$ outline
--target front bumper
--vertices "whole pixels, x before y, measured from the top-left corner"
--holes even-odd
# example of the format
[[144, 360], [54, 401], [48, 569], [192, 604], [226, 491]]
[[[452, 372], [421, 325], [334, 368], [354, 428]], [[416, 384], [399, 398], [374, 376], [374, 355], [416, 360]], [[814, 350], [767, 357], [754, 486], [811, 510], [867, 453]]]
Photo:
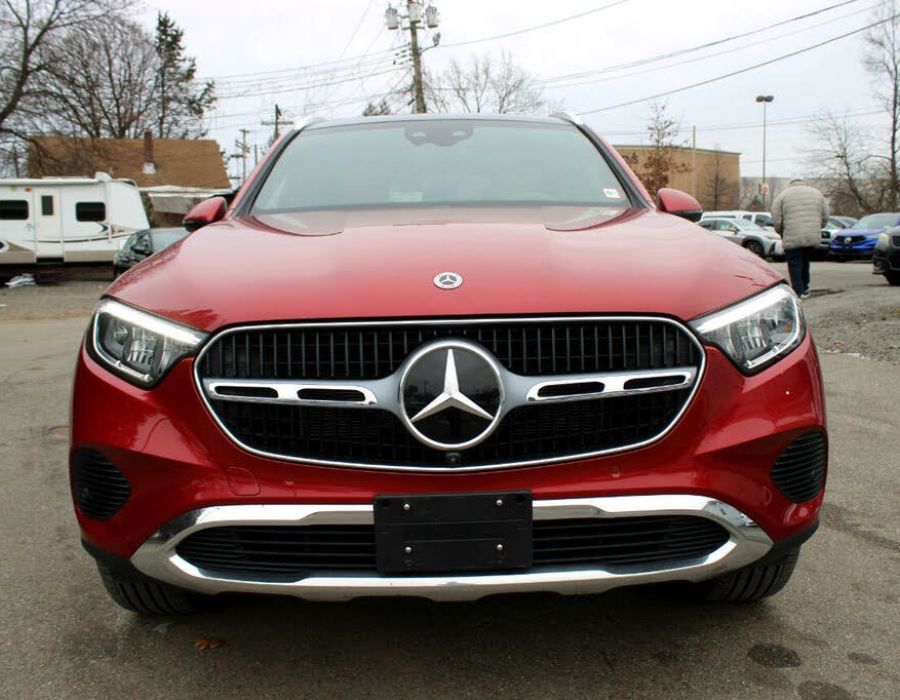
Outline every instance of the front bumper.
[[848, 244], [844, 244], [833, 240], [829, 249], [829, 255], [834, 258], [857, 259], [867, 259], [871, 258], [875, 249], [875, 241], [866, 241], [858, 243]]
[[[310, 598], [341, 599], [364, 595], [417, 595], [439, 599], [475, 598], [497, 592], [536, 590], [570, 593], [600, 591], [617, 586], [668, 580], [700, 580], [740, 567], [765, 555], [771, 546], [810, 529], [817, 521], [823, 493], [806, 503], [793, 503], [774, 485], [769, 471], [777, 458], [799, 435], [826, 430], [820, 368], [809, 336], [789, 356], [755, 376], [745, 377], [717, 349], [707, 347], [707, 367], [696, 395], [670, 433], [641, 449], [568, 462], [470, 473], [396, 472], [290, 463], [248, 453], [227, 438], [207, 410], [192, 379], [192, 360], [182, 360], [154, 390], [142, 390], [105, 371], [83, 350], [77, 363], [72, 415], [72, 449], [99, 452], [131, 482], [131, 493], [121, 509], [105, 521], [75, 510], [88, 547], [131, 562], [143, 575], [204, 592], [237, 591], [284, 593]], [[630, 567], [533, 569], [521, 573], [468, 576], [387, 577], [363, 573], [332, 575], [323, 572], [293, 581], [221, 577], [192, 567], [175, 552], [178, 542], [195, 531], [229, 522], [308, 522], [307, 518], [331, 518], [328, 522], [371, 523], [373, 498], [379, 494], [475, 493], [526, 489], [534, 495], [534, 517], [606, 517], [678, 512], [714, 520], [730, 533], [726, 543], [701, 558]]]
[[662, 562], [602, 567], [535, 567], [524, 572], [466, 575], [380, 576], [375, 572], [320, 571], [291, 581], [278, 576], [228, 577], [198, 568], [179, 555], [177, 545], [191, 535], [205, 529], [230, 526], [343, 525], [373, 524], [372, 505], [249, 505], [223, 506], [199, 509], [181, 516], [152, 535], [130, 559], [135, 568], [145, 575], [190, 590], [208, 594], [235, 592], [285, 594], [313, 600], [344, 600], [365, 596], [414, 596], [443, 601], [471, 600], [498, 593], [543, 591], [565, 594], [597, 593], [621, 586], [674, 580], [699, 581], [749, 564], [765, 555], [774, 543], [751, 518], [726, 503], [705, 497], [686, 495], [640, 496], [534, 501], [533, 514], [534, 520], [554, 520], [671, 515], [688, 515], [709, 519], [728, 531], [728, 540], [706, 556]]

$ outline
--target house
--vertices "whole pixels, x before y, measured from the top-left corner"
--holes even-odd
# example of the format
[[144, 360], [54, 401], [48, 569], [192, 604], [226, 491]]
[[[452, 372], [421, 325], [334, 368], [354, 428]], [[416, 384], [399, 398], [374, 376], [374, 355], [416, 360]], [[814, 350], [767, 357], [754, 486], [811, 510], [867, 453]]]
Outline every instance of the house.
[[113, 178], [133, 180], [149, 200], [151, 224], [158, 226], [178, 225], [186, 212], [196, 202], [232, 189], [217, 142], [209, 139], [155, 139], [148, 130], [142, 139], [100, 139], [53, 136], [35, 137], [30, 148], [28, 169], [30, 177], [62, 176], [67, 177], [91, 177], [98, 172], [106, 172]]

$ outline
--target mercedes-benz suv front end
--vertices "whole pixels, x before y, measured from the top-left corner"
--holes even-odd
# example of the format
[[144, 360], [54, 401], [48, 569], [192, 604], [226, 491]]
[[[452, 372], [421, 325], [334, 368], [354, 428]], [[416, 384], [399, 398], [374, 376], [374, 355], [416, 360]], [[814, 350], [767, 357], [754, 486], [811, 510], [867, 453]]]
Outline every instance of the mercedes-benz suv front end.
[[792, 573], [801, 543], [815, 530], [825, 481], [827, 438], [819, 363], [797, 297], [766, 262], [694, 225], [700, 206], [689, 196], [663, 189], [655, 204], [618, 154], [576, 118], [403, 117], [309, 123], [278, 141], [230, 206], [216, 199], [198, 205], [186, 222], [196, 233], [130, 270], [110, 287], [95, 312], [78, 359], [72, 409], [71, 482], [81, 534], [113, 599], [127, 608], [150, 613], [187, 611], [205, 594], [253, 591], [331, 600], [373, 595], [413, 595], [448, 601], [514, 591], [597, 592], [624, 585], [666, 581], [692, 581], [696, 591], [718, 600], [758, 599], [780, 590]]

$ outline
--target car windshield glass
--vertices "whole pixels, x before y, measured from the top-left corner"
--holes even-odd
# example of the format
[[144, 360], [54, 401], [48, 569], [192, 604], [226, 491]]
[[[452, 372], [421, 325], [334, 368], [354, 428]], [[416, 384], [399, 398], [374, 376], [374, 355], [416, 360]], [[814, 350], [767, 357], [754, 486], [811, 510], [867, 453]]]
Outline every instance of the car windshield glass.
[[752, 222], [740, 219], [736, 219], [734, 222], [740, 230], [752, 230], [757, 231], [762, 230], [760, 226]]
[[756, 216], [755, 223], [762, 227], [769, 226], [773, 225], [773, 221], [771, 217], [767, 214], [760, 214]]
[[872, 229], [893, 227], [897, 225], [900, 215], [893, 213], [882, 213], [869, 215], [862, 218], [854, 224], [851, 228], [858, 229]]
[[161, 230], [152, 232], [153, 246], [154, 251], [159, 251], [171, 245], [180, 240], [188, 234], [184, 229], [174, 229], [172, 230]]
[[254, 203], [254, 213], [363, 207], [422, 207], [448, 205], [484, 205], [531, 204], [630, 207], [624, 189], [601, 154], [579, 130], [568, 124], [457, 119], [388, 122], [317, 128], [303, 132], [288, 145], [269, 174]]

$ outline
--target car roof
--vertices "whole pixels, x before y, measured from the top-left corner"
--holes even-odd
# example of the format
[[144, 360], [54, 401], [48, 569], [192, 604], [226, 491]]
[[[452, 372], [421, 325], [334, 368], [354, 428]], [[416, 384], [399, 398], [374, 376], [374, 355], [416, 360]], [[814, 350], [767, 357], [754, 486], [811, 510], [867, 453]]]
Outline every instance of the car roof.
[[340, 126], [400, 122], [433, 121], [503, 121], [514, 123], [565, 124], [575, 125], [579, 121], [576, 116], [566, 113], [560, 113], [548, 116], [481, 113], [475, 114], [405, 114], [347, 118], [326, 120], [322, 119], [310, 120], [305, 127], [299, 127], [310, 130]]

